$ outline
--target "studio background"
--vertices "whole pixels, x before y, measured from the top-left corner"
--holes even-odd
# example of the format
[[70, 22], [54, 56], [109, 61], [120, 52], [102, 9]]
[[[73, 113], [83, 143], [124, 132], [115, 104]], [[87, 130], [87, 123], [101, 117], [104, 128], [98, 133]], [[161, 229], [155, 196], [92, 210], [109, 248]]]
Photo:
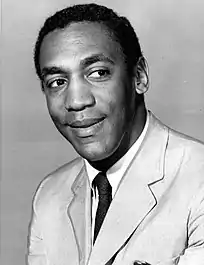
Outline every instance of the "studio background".
[[[40, 89], [40, 84], [35, 73], [33, 62], [33, 48], [39, 29], [47, 16], [58, 10], [71, 4], [91, 2], [89, 1], [49, 0], [3, 0], [2, 7], [2, 47], [1, 80], [2, 92], [1, 98], [2, 102], [1, 107], [2, 122], [1, 139], [2, 144], [1, 153], [1, 244], [1, 265], [25, 265], [28, 226], [30, 218], [32, 197], [40, 181], [50, 172], [77, 155], [72, 148], [57, 131], [52, 123], [47, 111], [44, 97]], [[143, 52], [149, 62], [150, 76], [150, 89], [146, 96], [147, 106], [163, 121], [171, 127], [204, 141], [204, 22], [204, 1], [200, 0], [125, 0], [93, 1], [94, 2], [104, 4], [127, 16], [132, 23], [139, 37]]]

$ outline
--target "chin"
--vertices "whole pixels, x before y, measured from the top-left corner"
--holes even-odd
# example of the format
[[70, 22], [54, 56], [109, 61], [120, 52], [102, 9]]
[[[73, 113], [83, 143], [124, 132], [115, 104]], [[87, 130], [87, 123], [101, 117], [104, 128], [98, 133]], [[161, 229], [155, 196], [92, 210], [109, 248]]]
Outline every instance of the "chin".
[[76, 152], [81, 156], [87, 160], [92, 162], [99, 161], [105, 159], [111, 155], [111, 151], [106, 148], [100, 146], [95, 144], [94, 146], [89, 146], [91, 145], [85, 146], [80, 146], [80, 148], [75, 148]]
[[108, 157], [108, 155], [98, 151], [96, 152], [92, 151], [82, 150], [78, 151], [76, 150], [78, 154], [84, 158], [85, 159], [92, 162], [99, 161], [104, 159]]

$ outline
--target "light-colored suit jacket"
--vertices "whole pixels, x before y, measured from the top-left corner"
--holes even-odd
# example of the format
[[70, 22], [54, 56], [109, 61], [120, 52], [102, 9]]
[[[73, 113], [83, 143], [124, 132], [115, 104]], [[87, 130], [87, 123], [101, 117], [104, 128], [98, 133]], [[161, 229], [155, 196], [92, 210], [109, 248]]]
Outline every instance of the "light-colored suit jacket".
[[36, 193], [33, 204], [33, 213], [30, 227], [28, 265], [105, 265], [115, 254], [114, 265], [132, 265], [135, 260], [148, 262], [152, 265], [204, 265], [204, 145], [190, 138], [180, 134], [168, 128], [150, 114], [150, 122], [147, 133], [143, 142], [126, 172], [121, 182], [109, 209], [93, 248], [91, 240], [91, 196], [90, 187], [83, 159], [79, 158], [65, 165], [48, 176], [41, 184]]

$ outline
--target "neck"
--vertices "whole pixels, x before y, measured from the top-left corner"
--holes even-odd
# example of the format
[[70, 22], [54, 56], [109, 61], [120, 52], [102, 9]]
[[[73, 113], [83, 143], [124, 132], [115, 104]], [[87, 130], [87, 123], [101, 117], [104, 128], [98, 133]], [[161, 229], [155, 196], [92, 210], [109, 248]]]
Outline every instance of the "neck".
[[105, 172], [111, 167], [121, 158], [125, 155], [132, 145], [136, 142], [143, 130], [145, 125], [147, 113], [146, 112], [145, 104], [143, 103], [138, 106], [136, 111], [135, 111], [134, 115], [130, 121], [118, 147], [114, 153], [110, 156], [102, 160], [98, 161], [89, 161], [90, 164], [95, 168], [100, 171], [105, 171]]

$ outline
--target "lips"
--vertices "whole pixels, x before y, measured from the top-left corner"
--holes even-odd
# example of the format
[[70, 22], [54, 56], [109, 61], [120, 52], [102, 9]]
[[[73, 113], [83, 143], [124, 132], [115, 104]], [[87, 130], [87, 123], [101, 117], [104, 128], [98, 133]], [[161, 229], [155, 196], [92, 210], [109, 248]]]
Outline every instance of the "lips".
[[104, 121], [104, 117], [99, 117], [101, 118], [89, 118], [81, 120], [76, 120], [70, 123], [69, 124], [70, 127], [73, 128], [87, 128], [92, 126], [102, 121], [103, 119]]

